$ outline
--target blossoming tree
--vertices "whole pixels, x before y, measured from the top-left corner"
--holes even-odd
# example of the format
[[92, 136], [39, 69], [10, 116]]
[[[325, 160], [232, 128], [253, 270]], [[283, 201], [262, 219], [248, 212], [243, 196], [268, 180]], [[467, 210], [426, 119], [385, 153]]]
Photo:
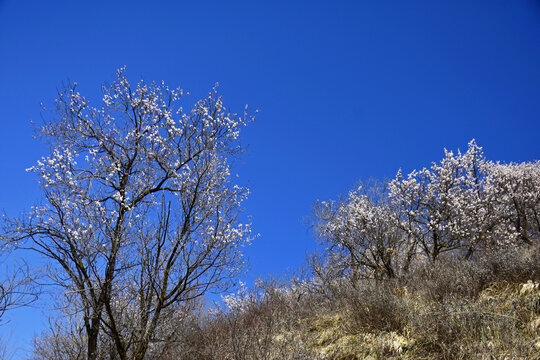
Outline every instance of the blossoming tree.
[[399, 171], [396, 177], [385, 186], [361, 187], [349, 193], [345, 200], [318, 202], [315, 208], [315, 224], [319, 238], [328, 246], [326, 257], [333, 266], [339, 265], [347, 272], [354, 274], [360, 273], [371, 277], [383, 274], [390, 278], [407, 272], [413, 261], [436, 261], [444, 252], [471, 260], [479, 251], [484, 253], [507, 246], [538, 244], [540, 237], [540, 161], [519, 163], [501, 164], [486, 160], [481, 147], [472, 139], [465, 153], [445, 150], [445, 157], [428, 168], [413, 171], [406, 175]]
[[102, 105], [94, 106], [71, 85], [58, 94], [56, 115], [46, 121], [40, 132], [50, 144], [50, 153], [29, 170], [38, 175], [44, 196], [43, 205], [34, 207], [28, 216], [10, 220], [3, 237], [17, 246], [29, 247], [50, 260], [48, 277], [64, 291], [66, 304], [79, 317], [86, 342], [87, 359], [96, 359], [105, 356], [100, 344], [103, 338], [113, 346], [116, 356], [122, 359], [143, 359], [160, 340], [156, 329], [182, 303], [198, 297], [210, 289], [227, 285], [242, 267], [242, 249], [250, 240], [250, 225], [239, 221], [240, 205], [249, 190], [231, 183], [231, 162], [242, 149], [239, 143], [239, 131], [252, 118], [229, 113], [215, 89], [186, 113], [179, 104], [183, 91], [167, 87], [163, 82], [148, 84], [141, 80], [133, 87], [127, 80], [124, 69], [120, 69], [113, 84], [103, 87]]
[[464, 153], [445, 150], [445, 157], [438, 163], [433, 163], [431, 167], [413, 171], [404, 177], [399, 170], [396, 178], [389, 183], [389, 197], [399, 213], [397, 224], [412, 237], [426, 256], [434, 260], [442, 253], [459, 249], [464, 250], [466, 257], [470, 257], [478, 246], [488, 238], [496, 220], [493, 212], [489, 211], [490, 199], [484, 190], [486, 176], [489, 171], [490, 163], [486, 160], [480, 147], [472, 140], [468, 145], [468, 150]]
[[341, 259], [341, 263], [332, 260], [332, 266], [341, 266], [350, 271], [353, 278], [357, 278], [361, 273], [370, 277], [383, 275], [392, 278], [398, 276], [401, 271], [407, 269], [413, 256], [414, 247], [407, 247], [407, 241], [405, 232], [395, 225], [395, 220], [394, 210], [388, 200], [385, 184], [359, 185], [356, 190], [350, 192], [345, 200], [339, 201], [319, 201], [314, 208], [317, 234], [322, 241], [329, 245], [327, 252], [342, 255], [334, 259]]
[[510, 235], [506, 239], [516, 242], [524, 242], [528, 244], [532, 244], [540, 238], [540, 161], [530, 162], [503, 164], [497, 163], [492, 165], [487, 181], [488, 184], [487, 189], [494, 199], [497, 199], [493, 210], [500, 215], [500, 226], [504, 227]]

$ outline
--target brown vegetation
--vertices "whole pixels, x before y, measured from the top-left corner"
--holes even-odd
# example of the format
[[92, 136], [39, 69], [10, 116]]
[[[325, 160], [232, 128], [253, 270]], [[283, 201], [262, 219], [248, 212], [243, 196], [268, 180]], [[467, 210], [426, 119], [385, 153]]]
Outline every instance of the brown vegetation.
[[331, 360], [383, 359], [538, 359], [540, 351], [540, 289], [540, 247], [523, 247], [514, 251], [499, 252], [473, 261], [447, 257], [415, 267], [408, 275], [399, 279], [367, 279], [353, 280], [344, 276], [326, 280], [329, 287], [322, 292], [317, 279], [292, 279], [286, 282], [271, 280], [257, 283], [251, 291], [244, 289], [237, 294], [226, 299], [227, 307], [210, 311], [201, 304], [190, 311], [190, 315], [176, 323], [175, 330], [165, 342], [154, 344], [154, 358], [164, 359], [217, 360], [249, 360], [253, 359], [282, 360], [320, 359]]

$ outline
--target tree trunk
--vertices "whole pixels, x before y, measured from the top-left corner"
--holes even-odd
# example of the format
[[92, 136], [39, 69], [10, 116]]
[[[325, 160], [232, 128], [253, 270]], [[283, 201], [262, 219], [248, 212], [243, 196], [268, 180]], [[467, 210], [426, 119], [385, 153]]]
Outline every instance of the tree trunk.
[[90, 330], [88, 333], [88, 339], [87, 343], [88, 347], [88, 360], [97, 360], [98, 352], [98, 336], [99, 332], [97, 326], [95, 326], [96, 321], [92, 321], [92, 325]]

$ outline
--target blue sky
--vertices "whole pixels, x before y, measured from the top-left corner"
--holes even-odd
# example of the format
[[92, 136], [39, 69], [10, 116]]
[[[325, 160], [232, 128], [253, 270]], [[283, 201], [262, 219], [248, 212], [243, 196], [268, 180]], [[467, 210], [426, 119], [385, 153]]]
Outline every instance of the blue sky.
[[[303, 219], [310, 215], [312, 204], [318, 199], [334, 198], [347, 191], [360, 179], [393, 177], [400, 167], [407, 171], [427, 165], [443, 157], [443, 148], [465, 149], [468, 141], [475, 138], [490, 160], [525, 161], [540, 159], [540, 2], [535, 0], [375, 1], [154, 1], [0, 1], [0, 205], [8, 215], [16, 215], [41, 199], [35, 179], [24, 171], [45, 153], [45, 147], [33, 138], [31, 120], [40, 123], [40, 101], [50, 105], [63, 81], [70, 79], [79, 83], [81, 92], [97, 99], [101, 83], [112, 80], [116, 69], [125, 63], [130, 79], [164, 80], [171, 86], [179, 85], [192, 94], [186, 98], [188, 104], [205, 95], [216, 81], [220, 83], [220, 91], [231, 110], [242, 111], [245, 104], [261, 111], [242, 136], [249, 149], [236, 169], [242, 182], [249, 183], [253, 194], [245, 204], [246, 213], [252, 216], [254, 230], [261, 235], [247, 252], [252, 264], [245, 280], [249, 282], [260, 275], [279, 274], [302, 265], [306, 252], [315, 249], [315, 243]], [[0, 334], [12, 334], [13, 347], [26, 347], [34, 331], [41, 331], [45, 322], [42, 309], [13, 311], [10, 323], [0, 328]]]

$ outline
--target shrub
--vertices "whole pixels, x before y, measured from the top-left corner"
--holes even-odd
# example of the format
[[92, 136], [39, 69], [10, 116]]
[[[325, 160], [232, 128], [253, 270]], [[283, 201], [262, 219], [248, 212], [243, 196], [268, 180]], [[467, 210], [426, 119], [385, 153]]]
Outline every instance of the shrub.
[[364, 330], [371, 331], [401, 331], [407, 322], [407, 309], [401, 298], [397, 293], [397, 288], [394, 281], [386, 280], [377, 281], [371, 280], [362, 280], [354, 284], [349, 282], [342, 285], [336, 295], [339, 309], [344, 320], [344, 325], [347, 331], [354, 333]]
[[479, 261], [485, 269], [491, 273], [494, 280], [501, 281], [524, 282], [528, 280], [540, 281], [540, 243], [529, 246], [525, 245], [521, 246], [511, 246], [486, 253]]
[[477, 262], [469, 260], [464, 260], [451, 257], [441, 257], [434, 262], [424, 263], [416, 266], [407, 277], [403, 279], [404, 283], [410, 291], [419, 293], [431, 300], [439, 302], [452, 298], [474, 298], [486, 287], [491, 283], [491, 275], [487, 269], [483, 267]]

